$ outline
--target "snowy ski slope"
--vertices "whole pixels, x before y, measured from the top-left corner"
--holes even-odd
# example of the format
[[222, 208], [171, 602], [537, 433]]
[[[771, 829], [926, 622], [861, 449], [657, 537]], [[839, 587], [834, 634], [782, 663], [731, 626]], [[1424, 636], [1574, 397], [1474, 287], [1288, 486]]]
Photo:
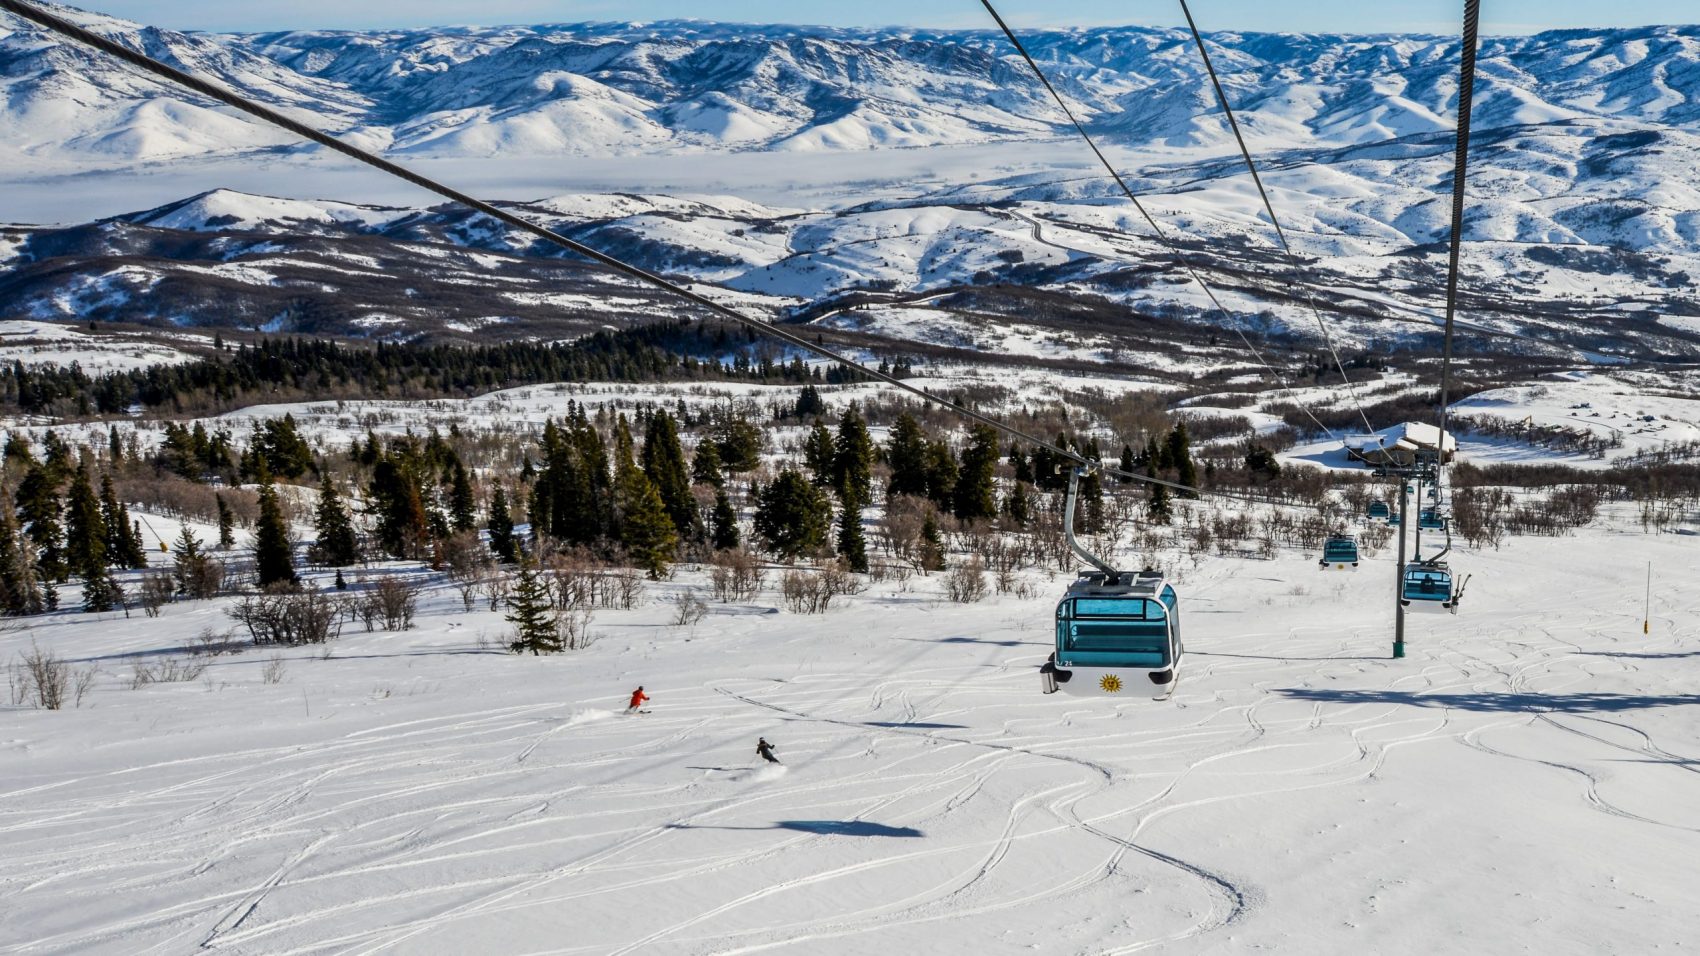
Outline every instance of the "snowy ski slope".
[[[1274, 562], [1210, 558], [1182, 571], [1188, 668], [1173, 703], [1041, 697], [1034, 669], [1046, 653], [1052, 600], [1063, 583], [1034, 576], [1040, 596], [944, 604], [937, 579], [878, 586], [817, 618], [780, 612], [771, 590], [748, 605], [720, 605], [696, 628], [671, 626], [667, 596], [702, 585], [695, 571], [655, 587], [645, 608], [597, 614], [593, 647], [551, 659], [500, 653], [501, 620], [434, 591], [410, 633], [345, 633], [328, 654], [289, 651], [282, 683], [263, 683], [264, 652], [214, 658], [201, 681], [127, 689], [129, 667], [178, 651], [203, 626], [228, 627], [218, 603], [169, 606], [157, 621], [63, 615], [0, 639], [7, 657], [34, 641], [103, 672], [81, 710], [0, 712], [0, 750], [9, 769], [0, 792], [0, 950], [24, 953], [510, 953], [1223, 952], [1646, 952], [1683, 947], [1700, 912], [1688, 889], [1700, 838], [1700, 669], [1690, 540], [1592, 529], [1573, 539], [1514, 539], [1500, 552], [1458, 555], [1455, 566], [1475, 576], [1460, 617], [1412, 617], [1407, 659], [1390, 661], [1389, 555], [1378, 555], [1356, 576], [1316, 571], [1312, 556], [1288, 553]], [[1640, 634], [1645, 561], [1657, 567], [1650, 637]], [[654, 697], [646, 717], [616, 715], [638, 683]], [[776, 742], [784, 769], [758, 769], [756, 736]]]

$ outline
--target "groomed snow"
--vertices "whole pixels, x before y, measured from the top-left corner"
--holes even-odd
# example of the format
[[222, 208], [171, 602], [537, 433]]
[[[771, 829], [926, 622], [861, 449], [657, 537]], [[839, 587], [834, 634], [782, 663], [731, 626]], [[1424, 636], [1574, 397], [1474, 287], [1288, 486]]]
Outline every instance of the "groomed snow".
[[[1474, 575], [1462, 615], [1412, 618], [1406, 659], [1390, 660], [1386, 554], [1355, 575], [1314, 570], [1314, 556], [1204, 560], [1182, 579], [1188, 666], [1173, 702], [1040, 696], [1037, 679], [1059, 582], [1033, 577], [1041, 596], [962, 606], [941, 602], [937, 578], [877, 587], [816, 618], [777, 612], [771, 591], [747, 605], [720, 605], [696, 628], [671, 626], [669, 596], [702, 586], [696, 571], [651, 588], [646, 607], [597, 615], [590, 649], [542, 660], [499, 653], [503, 623], [436, 590], [409, 633], [347, 632], [329, 651], [285, 651], [282, 683], [262, 682], [270, 652], [215, 657], [199, 681], [127, 689], [130, 668], [178, 653], [202, 627], [228, 628], [219, 603], [171, 605], [158, 620], [66, 613], [0, 638], [7, 657], [36, 642], [102, 673], [80, 710], [0, 710], [1, 948], [32, 953], [257, 952], [846, 953], [1129, 952], [1158, 945], [1181, 952], [1648, 952], [1686, 947], [1700, 911], [1689, 890], [1700, 841], [1700, 673], [1688, 539], [1588, 531], [1573, 539], [1515, 539], [1499, 552], [1455, 554], [1454, 568]], [[1651, 636], [1640, 633], [1645, 561], [1656, 566]], [[617, 715], [638, 683], [653, 697], [647, 716]], [[784, 769], [758, 767], [756, 737], [775, 742]]]

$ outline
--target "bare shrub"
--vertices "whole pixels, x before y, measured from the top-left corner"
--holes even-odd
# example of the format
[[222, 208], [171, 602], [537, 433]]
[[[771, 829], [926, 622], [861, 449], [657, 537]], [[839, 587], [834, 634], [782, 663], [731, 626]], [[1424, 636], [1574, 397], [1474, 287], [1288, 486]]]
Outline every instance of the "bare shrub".
[[1003, 537], [995, 537], [984, 543], [977, 553], [984, 556], [987, 566], [994, 576], [994, 586], [998, 594], [1006, 594], [1014, 592], [1018, 585], [1019, 578], [1018, 571], [1026, 565], [1029, 549], [1019, 540], [1013, 541]]
[[190, 653], [198, 655], [214, 656], [226, 653], [238, 653], [241, 648], [232, 638], [232, 633], [228, 631], [220, 631], [210, 627], [205, 627], [194, 638], [195, 644]]
[[611, 607], [629, 611], [641, 605], [644, 590], [642, 574], [633, 569], [620, 567], [609, 574]]
[[785, 572], [781, 580], [781, 591], [787, 607], [795, 613], [808, 614], [825, 613], [833, 598], [841, 594], [852, 593], [851, 588], [859, 588], [859, 584], [840, 562], [827, 563], [813, 570], [795, 569]]
[[590, 556], [579, 551], [550, 555], [547, 567], [551, 578], [551, 592], [557, 608], [568, 609], [598, 606], [601, 599], [602, 582], [598, 566]]
[[492, 564], [487, 573], [479, 582], [479, 590], [484, 596], [490, 611], [496, 611], [505, 606], [512, 589], [512, 582], [510, 577], [500, 566]]
[[642, 574], [634, 569], [606, 564], [582, 549], [552, 556], [548, 566], [552, 579], [551, 590], [557, 607], [563, 610], [586, 609], [631, 609], [640, 605], [644, 591]]
[[720, 551], [713, 558], [713, 566], [710, 572], [711, 591], [715, 599], [723, 603], [752, 600], [759, 592], [764, 582], [764, 575], [757, 557], [744, 549]]
[[228, 611], [229, 615], [247, 628], [255, 645], [283, 645], [322, 644], [338, 636], [340, 629], [340, 605], [333, 597], [312, 592], [279, 592], [246, 596]]
[[693, 592], [682, 592], [673, 598], [673, 626], [694, 626], [702, 621], [708, 614], [708, 605]]
[[876, 561], [870, 563], [868, 579], [875, 583], [883, 583], [889, 581], [896, 583], [899, 591], [906, 591], [908, 584], [914, 573], [914, 568], [907, 564]]
[[895, 495], [888, 500], [883, 520], [879, 526], [885, 550], [900, 560], [917, 561], [922, 530], [930, 505], [925, 499], [907, 495]]
[[385, 631], [404, 631], [411, 628], [421, 587], [417, 582], [395, 575], [390, 575], [378, 579], [362, 598], [371, 609], [362, 613], [369, 631], [373, 620], [380, 620]]
[[853, 595], [861, 593], [865, 588], [864, 582], [848, 569], [847, 564], [840, 559], [821, 564], [818, 573], [821, 580], [821, 587], [826, 592], [828, 600], [836, 595]]
[[1060, 570], [1067, 570], [1074, 560], [1072, 549], [1069, 545], [1060, 515], [1048, 510], [1037, 511], [1030, 525], [1032, 552], [1037, 559]]
[[782, 576], [780, 583], [781, 593], [788, 609], [795, 613], [817, 613], [821, 610], [817, 577], [800, 569], [787, 570]]
[[31, 649], [11, 667], [10, 681], [13, 704], [25, 704], [39, 709], [60, 710], [68, 703], [78, 707], [93, 683], [95, 672], [94, 668], [74, 669], [65, 660], [33, 643]]
[[578, 609], [557, 614], [556, 625], [562, 650], [577, 650], [589, 647], [595, 639], [590, 630], [594, 612], [588, 609]]
[[130, 685], [132, 690], [154, 683], [187, 682], [198, 679], [208, 666], [206, 662], [193, 660], [179, 660], [167, 658], [153, 665], [139, 662], [134, 664]]
[[470, 612], [477, 599], [482, 583], [496, 564], [476, 532], [469, 531], [456, 534], [444, 541], [442, 552], [443, 565], [449, 579], [462, 598], [464, 610]]
[[261, 677], [264, 684], [277, 684], [281, 682], [285, 672], [286, 663], [283, 657], [275, 655], [268, 659], [262, 670]]
[[974, 555], [964, 562], [951, 569], [945, 577], [945, 589], [947, 597], [954, 603], [975, 603], [986, 597], [987, 591], [984, 565], [978, 555]]
[[258, 496], [256, 492], [240, 488], [216, 488], [208, 484], [192, 481], [168, 473], [137, 480], [121, 480], [116, 484], [120, 499], [149, 513], [189, 518], [208, 524], [217, 522], [217, 498], [222, 496], [240, 524], [250, 526], [258, 517]]
[[138, 591], [138, 602], [148, 618], [158, 618], [163, 606], [170, 602], [177, 590], [175, 576], [170, 571], [147, 571], [143, 574]]

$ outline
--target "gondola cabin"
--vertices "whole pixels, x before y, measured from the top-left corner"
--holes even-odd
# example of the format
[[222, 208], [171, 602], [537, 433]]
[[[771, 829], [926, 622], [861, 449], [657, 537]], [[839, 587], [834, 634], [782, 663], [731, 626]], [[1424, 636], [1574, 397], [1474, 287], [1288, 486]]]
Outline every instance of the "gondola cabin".
[[1358, 566], [1360, 559], [1359, 545], [1355, 537], [1342, 535], [1328, 538], [1324, 545], [1319, 567], [1324, 570], [1355, 570]]
[[1424, 509], [1419, 512], [1418, 521], [1418, 528], [1425, 530], [1446, 530], [1448, 522], [1447, 517], [1437, 509]]
[[1407, 609], [1416, 611], [1456, 613], [1460, 595], [1455, 589], [1455, 581], [1449, 568], [1444, 562], [1430, 561], [1419, 561], [1407, 564], [1403, 574], [1400, 598], [1401, 605]]
[[1377, 500], [1371, 502], [1368, 507], [1367, 516], [1370, 520], [1384, 521], [1388, 521], [1392, 520], [1392, 511], [1389, 505], [1383, 501]]
[[1157, 572], [1121, 573], [1085, 572], [1073, 583], [1057, 607], [1055, 618], [1055, 652], [1041, 670], [1044, 693], [1064, 691], [1077, 696], [1166, 698], [1174, 689], [1183, 657], [1177, 592]]

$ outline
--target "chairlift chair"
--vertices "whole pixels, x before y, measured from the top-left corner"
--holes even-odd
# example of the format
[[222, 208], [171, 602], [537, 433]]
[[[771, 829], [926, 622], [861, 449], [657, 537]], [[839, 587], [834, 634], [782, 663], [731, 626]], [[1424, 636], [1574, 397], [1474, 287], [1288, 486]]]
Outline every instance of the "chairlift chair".
[[1359, 566], [1360, 554], [1357, 538], [1349, 535], [1335, 535], [1326, 540], [1319, 563], [1320, 570], [1354, 570]]
[[1055, 649], [1041, 669], [1042, 693], [1063, 691], [1075, 696], [1144, 696], [1166, 700], [1176, 687], [1183, 657], [1177, 592], [1158, 571], [1120, 572], [1077, 542], [1072, 530], [1080, 469], [1075, 469], [1070, 478], [1064, 521], [1069, 545], [1096, 570], [1082, 571], [1057, 605], [1054, 621]]
[[1147, 696], [1159, 699], [1168, 697], [1175, 687], [1183, 651], [1179, 630], [1178, 595], [1159, 572], [1119, 573], [1083, 572], [1057, 605], [1055, 651], [1042, 669], [1042, 685], [1046, 694], [1060, 690], [1076, 696]]
[[1456, 584], [1453, 574], [1446, 562], [1430, 559], [1410, 562], [1405, 566], [1401, 584], [1400, 605], [1409, 610], [1438, 613], [1443, 612], [1456, 614], [1462, 591]]

